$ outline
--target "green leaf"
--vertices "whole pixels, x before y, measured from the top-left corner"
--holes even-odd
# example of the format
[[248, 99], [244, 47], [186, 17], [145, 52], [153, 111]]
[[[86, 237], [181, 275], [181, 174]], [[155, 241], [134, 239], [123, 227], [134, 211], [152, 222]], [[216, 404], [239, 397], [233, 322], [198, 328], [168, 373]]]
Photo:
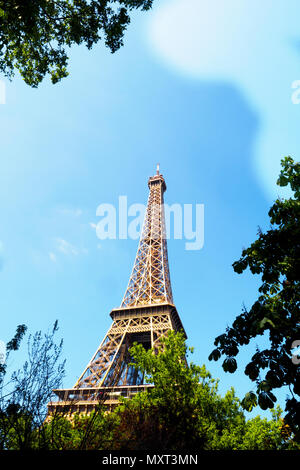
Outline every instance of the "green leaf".
[[241, 402], [243, 408], [247, 411], [251, 412], [253, 408], [257, 406], [257, 398], [256, 394], [252, 392], [248, 392], [245, 396]]
[[230, 358], [226, 358], [223, 363], [222, 366], [225, 372], [233, 373], [236, 371], [237, 367], [237, 362], [235, 358], [233, 357], [228, 357]]
[[210, 354], [208, 358], [211, 362], [211, 360], [217, 361], [221, 356], [221, 354], [219, 350], [218, 349], [214, 349], [211, 354]]
[[274, 407], [274, 403], [276, 400], [275, 396], [270, 392], [265, 392], [263, 391], [259, 393], [258, 399], [258, 403], [260, 407], [264, 410], [271, 409]]
[[259, 326], [262, 330], [266, 324], [270, 324], [273, 328], [275, 328], [275, 324], [269, 319], [270, 318], [264, 317], [259, 324]]

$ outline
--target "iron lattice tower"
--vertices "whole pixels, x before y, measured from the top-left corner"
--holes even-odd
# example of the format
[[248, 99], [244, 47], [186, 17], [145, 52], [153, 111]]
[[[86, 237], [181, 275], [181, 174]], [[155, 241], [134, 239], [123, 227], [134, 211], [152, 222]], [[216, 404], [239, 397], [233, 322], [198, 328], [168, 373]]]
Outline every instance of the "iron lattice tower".
[[114, 406], [118, 401], [118, 395], [129, 396], [148, 387], [144, 382], [144, 377], [131, 365], [132, 359], [128, 351], [134, 342], [141, 343], [146, 349], [153, 348], [156, 352], [160, 338], [166, 335], [169, 330], [184, 330], [179, 316], [173, 302], [168, 260], [164, 206], [164, 193], [166, 189], [166, 183], [157, 166], [156, 175], [148, 179], [149, 195], [142, 231], [134, 264], [127, 288], [120, 307], [111, 311], [110, 315], [113, 322], [102, 342], [72, 389], [54, 390], [58, 397], [58, 401], [49, 403], [48, 407], [50, 414], [62, 407], [68, 407], [72, 410], [87, 412], [93, 410], [100, 401], [105, 402], [107, 408]]

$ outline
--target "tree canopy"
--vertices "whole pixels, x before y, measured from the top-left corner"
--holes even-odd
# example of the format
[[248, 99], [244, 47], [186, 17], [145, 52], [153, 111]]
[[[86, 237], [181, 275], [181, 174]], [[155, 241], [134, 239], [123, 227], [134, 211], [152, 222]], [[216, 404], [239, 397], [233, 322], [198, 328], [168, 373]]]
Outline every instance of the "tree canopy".
[[130, 12], [137, 9], [147, 10], [151, 8], [153, 0], [0, 0], [0, 71], [8, 78], [12, 78], [17, 69], [26, 83], [36, 88], [46, 75], [50, 75], [52, 83], [56, 83], [68, 74], [68, 49], [75, 44], [83, 44], [89, 49], [101, 39], [113, 54], [123, 45], [124, 33], [130, 22]]
[[0, 449], [15, 449], [22, 450], [32, 448], [37, 445], [44, 446], [45, 438], [42, 426], [47, 415], [47, 404], [53, 395], [53, 389], [59, 387], [63, 378], [65, 361], [59, 362], [62, 350], [62, 340], [57, 344], [55, 340], [55, 336], [58, 330], [58, 323], [55, 322], [52, 331], [44, 334], [38, 330], [34, 335], [30, 335], [27, 342], [28, 354], [21, 369], [15, 370], [8, 378], [7, 360], [11, 352], [18, 350], [27, 328], [25, 325], [18, 326], [15, 336], [7, 345], [7, 352], [6, 363], [0, 366]]
[[191, 362], [187, 363], [188, 356], [194, 349], [187, 347], [183, 334], [170, 331], [167, 337], [163, 338], [159, 354], [155, 355], [151, 349], [147, 351], [140, 345], [135, 345], [131, 350], [136, 365], [154, 387], [145, 392], [136, 394], [132, 399], [124, 402], [117, 412], [119, 421], [117, 431], [117, 441], [122, 450], [130, 446], [135, 450], [169, 450], [182, 451], [187, 449], [198, 450], [276, 449], [286, 448], [289, 444], [282, 432], [283, 426], [280, 407], [273, 411], [273, 416], [271, 420], [259, 417], [247, 420], [239, 400], [232, 387], [223, 397], [218, 391], [219, 381], [213, 378], [204, 365], [199, 366]]
[[300, 313], [299, 309], [300, 295], [300, 163], [295, 162], [291, 157], [285, 157], [282, 161], [282, 168], [277, 182], [278, 186], [288, 186], [291, 191], [291, 198], [278, 198], [269, 210], [270, 228], [265, 233], [259, 228], [258, 237], [248, 248], [243, 250], [241, 258], [233, 264], [234, 271], [239, 274], [249, 268], [252, 274], [261, 275], [261, 283], [258, 297], [248, 312], [246, 307], [226, 331], [215, 339], [215, 347], [208, 359], [218, 360], [222, 355], [226, 356], [222, 364], [224, 371], [232, 373], [237, 369], [236, 357], [242, 347], [261, 334], [267, 336], [267, 346], [263, 349], [258, 348], [245, 369], [245, 373], [255, 384], [255, 390], [248, 391], [242, 403], [247, 410], [258, 404], [264, 410], [274, 407], [276, 400], [275, 390], [287, 386], [290, 393], [286, 401], [286, 421], [300, 438], [300, 371], [299, 360], [295, 360], [294, 347], [300, 344]]
[[[120, 405], [110, 413], [106, 413], [102, 404], [91, 414], [74, 413], [71, 419], [67, 411], [60, 411], [41, 421], [41, 411], [52, 392], [52, 387], [60, 381], [64, 366], [57, 363], [61, 348], [52, 340], [56, 329], [51, 334], [46, 335], [44, 340], [38, 335], [34, 335], [31, 350], [37, 352], [31, 366], [24, 369], [21, 375], [25, 380], [18, 380], [13, 399], [8, 402], [2, 400], [0, 412], [0, 436], [2, 449], [22, 450], [27, 449], [66, 450], [149, 451], [224, 450], [239, 450], [300, 449], [290, 428], [285, 426], [279, 407], [273, 410], [271, 419], [257, 417], [247, 420], [239, 399], [232, 388], [222, 397], [218, 391], [218, 380], [213, 379], [205, 366], [198, 366], [185, 360], [193, 349], [187, 348], [183, 334], [170, 331], [167, 337], [162, 340], [160, 350], [157, 355], [151, 350], [145, 350], [141, 344], [135, 344], [131, 350], [132, 364], [142, 372], [150, 386], [146, 391], [137, 393], [131, 398], [120, 398]], [[23, 399], [25, 395], [32, 396], [32, 403]], [[40, 367], [35, 378], [36, 366]]]
[[[247, 420], [242, 406], [233, 389], [229, 390], [223, 398], [218, 391], [218, 380], [213, 379], [205, 367], [186, 363], [185, 357], [192, 350], [186, 346], [183, 334], [170, 331], [167, 337], [162, 340], [161, 349], [156, 356], [152, 350], [146, 351], [141, 344], [134, 345], [131, 351], [134, 366], [144, 373], [146, 379], [150, 386], [146, 391], [137, 393], [131, 398], [120, 398], [121, 404], [112, 413], [106, 414], [100, 409], [88, 416], [76, 415], [71, 422], [62, 416], [56, 425], [55, 419], [46, 424], [46, 433], [49, 437], [48, 443], [51, 449], [82, 449], [82, 441], [85, 445], [84, 449], [120, 451], [152, 451], [156, 452], [171, 451], [182, 452], [188, 450], [259, 450], [297, 448], [292, 435], [284, 426], [279, 407], [272, 411], [272, 419], [257, 417]], [[88, 439], [84, 436], [89, 428]]]

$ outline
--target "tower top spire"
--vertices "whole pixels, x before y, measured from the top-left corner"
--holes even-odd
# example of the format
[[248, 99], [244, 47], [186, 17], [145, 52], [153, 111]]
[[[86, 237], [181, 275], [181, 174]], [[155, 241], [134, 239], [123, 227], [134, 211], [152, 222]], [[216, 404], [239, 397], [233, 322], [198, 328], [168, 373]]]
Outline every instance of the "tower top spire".
[[148, 185], [151, 190], [151, 186], [154, 185], [160, 184], [162, 191], [165, 192], [166, 188], [166, 184], [162, 174], [160, 172], [160, 165], [161, 164], [157, 163], [156, 172], [156, 174], [148, 179]]
[[158, 163], [156, 175], [149, 178], [148, 185], [150, 190], [146, 212], [138, 249], [132, 273], [122, 302], [121, 307], [129, 307], [143, 305], [152, 305], [166, 302], [173, 304], [172, 292], [170, 278], [168, 261], [165, 220], [163, 195], [166, 188], [165, 180], [159, 172], [159, 165]]

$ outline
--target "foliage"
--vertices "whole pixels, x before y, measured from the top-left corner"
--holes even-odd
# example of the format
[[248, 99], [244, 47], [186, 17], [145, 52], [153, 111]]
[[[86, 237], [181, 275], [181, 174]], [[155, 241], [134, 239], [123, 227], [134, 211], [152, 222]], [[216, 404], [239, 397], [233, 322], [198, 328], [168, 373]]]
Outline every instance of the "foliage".
[[[105, 450], [111, 446], [112, 432], [117, 424], [116, 420], [112, 419], [112, 415], [105, 415], [103, 409], [99, 409], [89, 414], [74, 413], [71, 418], [66, 414], [62, 413], [58, 413], [44, 423], [43, 427], [44, 449], [51, 450]], [[36, 432], [33, 441], [33, 447], [39, 448], [39, 441]]]
[[233, 264], [234, 271], [239, 274], [249, 268], [252, 274], [257, 274], [261, 275], [262, 284], [259, 288], [259, 296], [249, 311], [245, 309], [234, 321], [231, 327], [227, 328], [225, 333], [219, 336], [215, 340], [216, 349], [210, 354], [209, 359], [218, 360], [222, 354], [226, 356], [222, 366], [224, 370], [233, 373], [237, 368], [236, 357], [240, 347], [248, 344], [251, 340], [259, 335], [268, 334], [268, 346], [263, 350], [257, 349], [245, 369], [245, 373], [256, 385], [256, 390], [250, 392], [244, 397], [243, 405], [247, 410], [258, 404], [263, 410], [274, 407], [276, 401], [275, 390], [288, 385], [291, 395], [287, 398], [285, 422], [289, 424], [300, 440], [300, 367], [292, 358], [294, 341], [300, 340], [300, 314], [299, 310], [300, 290], [300, 164], [295, 162], [291, 157], [287, 157], [282, 160], [282, 169], [277, 184], [281, 186], [289, 186], [293, 195], [287, 199], [277, 199], [269, 211], [271, 227], [265, 234], [259, 229], [258, 238], [248, 248], [243, 250], [241, 258]]
[[279, 408], [271, 421], [257, 417], [253, 420], [246, 420], [242, 407], [232, 388], [222, 398], [218, 392], [218, 381], [214, 380], [204, 366], [200, 367], [192, 363], [187, 366], [185, 358], [192, 349], [186, 347], [183, 334], [170, 331], [168, 336], [162, 340], [162, 349], [156, 356], [151, 349], [147, 351], [140, 345], [134, 345], [131, 351], [135, 364], [145, 375], [148, 382], [155, 385], [144, 392], [139, 393], [129, 400], [123, 399], [123, 403], [114, 414], [118, 424], [113, 433], [114, 448], [118, 450], [134, 450], [175, 451], [210, 449], [274, 449], [285, 448], [290, 445], [290, 433], [286, 439], [282, 432], [282, 422]]
[[11, 352], [12, 351], [16, 351], [20, 348], [20, 344], [26, 332], [27, 328], [24, 324], [22, 324], [17, 327], [15, 335], [12, 339], [12, 340], [7, 343], [6, 348], [6, 362], [3, 364], [0, 363], [0, 387], [2, 387], [4, 378], [7, 370], [7, 361]]
[[34, 87], [38, 86], [46, 74], [50, 74], [53, 84], [67, 76], [68, 55], [67, 50], [74, 44], [83, 44], [89, 49], [102, 38], [112, 53], [118, 50], [123, 44], [123, 37], [130, 20], [130, 12], [136, 9], [149, 10], [153, 0], [0, 0], [0, 70], [10, 79], [14, 74], [14, 70], [18, 70], [26, 83]]
[[[38, 439], [39, 445], [43, 446], [42, 426], [47, 414], [47, 404], [51, 399], [53, 393], [52, 390], [60, 386], [64, 373], [65, 362], [58, 363], [62, 348], [62, 341], [57, 345], [55, 341], [55, 335], [58, 330], [57, 322], [55, 322], [52, 331], [43, 335], [40, 331], [28, 337], [28, 358], [21, 369], [14, 371], [9, 381], [4, 380], [7, 372], [6, 365], [2, 371], [2, 377], [0, 383], [0, 449], [25, 449], [32, 448], [33, 440]], [[16, 336], [6, 345], [9, 351], [18, 349], [22, 338], [27, 328], [23, 325], [17, 328]]]
[[107, 414], [101, 406], [94, 412], [88, 415], [78, 413], [70, 415], [58, 412], [38, 426], [34, 409], [27, 410], [18, 404], [7, 406], [1, 417], [1, 429], [7, 429], [4, 448], [11, 449], [84, 450], [121, 450], [176, 451], [210, 449], [259, 449], [279, 449], [296, 448], [290, 430], [283, 423], [280, 409], [274, 410], [272, 421], [258, 417], [247, 421], [239, 401], [232, 388], [222, 398], [218, 392], [218, 381], [214, 380], [204, 366], [200, 367], [192, 363], [187, 365], [186, 358], [191, 349], [187, 349], [183, 334], [170, 331], [167, 337], [162, 340], [161, 348], [156, 356], [152, 350], [146, 351], [141, 345], [135, 344], [131, 350], [134, 366], [144, 373], [149, 384], [147, 391], [138, 393], [131, 399], [123, 398], [121, 404], [112, 412]]

